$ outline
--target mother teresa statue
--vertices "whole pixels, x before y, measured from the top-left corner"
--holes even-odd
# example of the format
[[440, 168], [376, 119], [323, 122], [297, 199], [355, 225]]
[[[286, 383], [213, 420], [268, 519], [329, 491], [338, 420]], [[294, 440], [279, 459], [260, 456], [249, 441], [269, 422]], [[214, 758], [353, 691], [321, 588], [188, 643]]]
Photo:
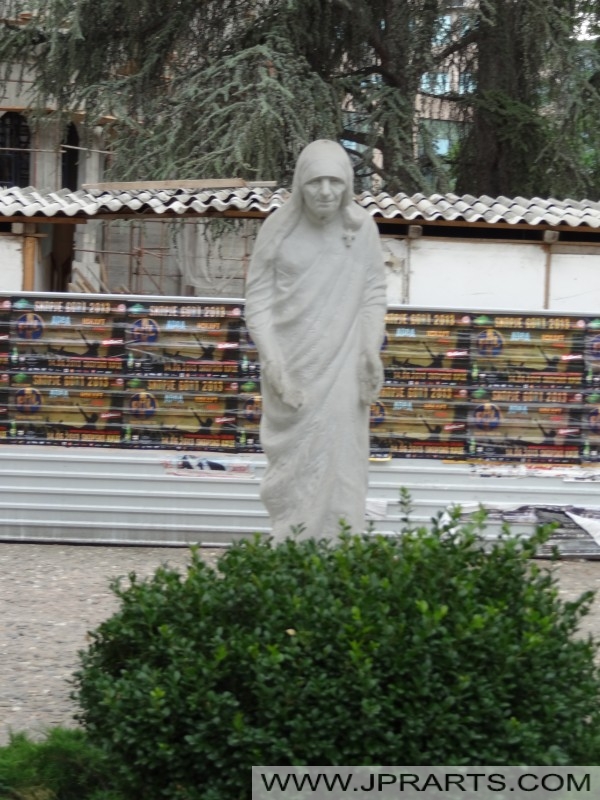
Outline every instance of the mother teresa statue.
[[364, 531], [369, 457], [369, 406], [378, 396], [384, 374], [379, 353], [383, 341], [386, 306], [385, 272], [377, 227], [370, 215], [353, 201], [353, 167], [344, 149], [332, 140], [317, 140], [305, 147], [297, 160], [290, 199], [264, 222], [257, 237], [247, 277], [246, 300], [246, 324], [260, 356], [263, 409], [259, 438], [269, 464], [261, 485], [261, 497], [270, 517], [275, 542], [294, 534], [302, 538], [334, 537], [340, 530], [341, 519], [356, 533]]

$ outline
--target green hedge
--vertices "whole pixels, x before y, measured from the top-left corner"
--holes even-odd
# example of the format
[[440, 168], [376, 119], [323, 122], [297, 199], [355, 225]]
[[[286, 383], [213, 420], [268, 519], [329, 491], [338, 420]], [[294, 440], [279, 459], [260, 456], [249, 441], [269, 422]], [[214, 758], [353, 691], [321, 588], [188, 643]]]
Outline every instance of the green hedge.
[[337, 541], [288, 541], [277, 546], [258, 538], [237, 544], [223, 555], [214, 571], [194, 552], [186, 575], [161, 567], [151, 579], [113, 584], [121, 609], [98, 628], [76, 674], [76, 697], [82, 709], [81, 718], [92, 741], [103, 746], [129, 800], [165, 797], [210, 800], [249, 798], [251, 765], [461, 765], [569, 765], [598, 763], [600, 680], [594, 661], [596, 644], [573, 636], [591, 601], [591, 592], [571, 604], [560, 600], [553, 576], [530, 561], [542, 535], [524, 544], [508, 537], [486, 548], [480, 525], [460, 525], [457, 511], [446, 523], [436, 518], [429, 530], [405, 530], [403, 537], [354, 536], [345, 530]]
[[42, 741], [34, 741], [23, 733], [13, 734], [8, 744], [0, 748], [0, 800], [125, 800], [122, 796], [114, 792], [114, 783], [111, 770], [100, 750], [90, 745], [83, 731], [57, 727], [49, 730]]

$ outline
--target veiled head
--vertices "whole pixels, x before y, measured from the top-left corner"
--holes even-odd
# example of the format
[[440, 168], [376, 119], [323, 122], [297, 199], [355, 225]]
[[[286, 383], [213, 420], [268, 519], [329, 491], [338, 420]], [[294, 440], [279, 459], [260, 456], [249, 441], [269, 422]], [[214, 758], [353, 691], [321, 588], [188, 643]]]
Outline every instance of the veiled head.
[[347, 206], [353, 202], [354, 188], [353, 184], [354, 178], [352, 165], [349, 157], [343, 147], [334, 141], [322, 139], [311, 142], [301, 151], [296, 164], [293, 180], [292, 191], [297, 196], [302, 195], [302, 188], [308, 183], [323, 177], [343, 182], [344, 187], [341, 197], [340, 206]]
[[359, 229], [369, 214], [354, 202], [354, 180], [352, 164], [348, 155], [341, 145], [332, 140], [321, 139], [311, 142], [301, 152], [296, 163], [290, 198], [272, 215], [264, 223], [254, 249], [253, 260], [255, 264], [261, 263], [265, 264], [274, 258], [284, 238], [292, 232], [306, 208], [303, 195], [303, 185], [324, 173], [343, 181], [344, 186], [339, 206], [344, 232], [352, 233]]

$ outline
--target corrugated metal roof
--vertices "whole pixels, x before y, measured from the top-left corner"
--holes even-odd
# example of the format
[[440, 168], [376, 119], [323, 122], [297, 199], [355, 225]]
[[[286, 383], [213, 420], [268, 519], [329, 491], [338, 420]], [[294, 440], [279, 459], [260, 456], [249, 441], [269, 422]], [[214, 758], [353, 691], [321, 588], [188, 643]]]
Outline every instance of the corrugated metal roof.
[[587, 200], [577, 201], [569, 199], [559, 200], [552, 198], [544, 199], [537, 197], [530, 199], [520, 197], [510, 198], [502, 196], [495, 198], [484, 195], [477, 198], [471, 195], [439, 194], [428, 196], [417, 194], [410, 196], [402, 193], [394, 196], [384, 194], [372, 195], [366, 192], [357, 197], [358, 202], [374, 215], [390, 219], [401, 218], [408, 221], [444, 222], [461, 221], [469, 223], [508, 224], [581, 227], [600, 228], [600, 203]]
[[[33, 187], [23, 188], [12, 187], [0, 190], [0, 217], [95, 217], [111, 214], [123, 215], [138, 214], [173, 216], [204, 214], [208, 212], [252, 212], [266, 215], [282, 205], [290, 194], [287, 190], [248, 186], [241, 188], [209, 189], [100, 189], [62, 190], [43, 194]], [[600, 203], [596, 201], [546, 198], [497, 197], [448, 194], [412, 195], [401, 193], [394, 196], [364, 192], [356, 197], [357, 202], [376, 218], [413, 222], [456, 222], [539, 226], [600, 228]]]
[[71, 191], [67, 189], [42, 194], [33, 187], [23, 188], [11, 187], [0, 191], [0, 215], [30, 217], [39, 216], [94, 217], [109, 214], [127, 214], [132, 212], [162, 215], [183, 215], [192, 213], [201, 214], [211, 211], [255, 211], [266, 214], [282, 205], [289, 193], [285, 190], [273, 190], [266, 188], [209, 189], [201, 190], [172, 189], [86, 190]]

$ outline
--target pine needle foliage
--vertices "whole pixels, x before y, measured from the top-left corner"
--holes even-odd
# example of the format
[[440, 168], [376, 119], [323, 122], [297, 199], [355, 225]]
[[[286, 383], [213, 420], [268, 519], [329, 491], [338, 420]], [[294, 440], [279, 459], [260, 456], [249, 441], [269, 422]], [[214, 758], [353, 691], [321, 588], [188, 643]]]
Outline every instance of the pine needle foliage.
[[[112, 0], [5, 0], [2, 4], [4, 28], [0, 41], [0, 62], [26, 64], [35, 72], [32, 110], [57, 109], [65, 114], [85, 110], [88, 125], [105, 124], [114, 153], [110, 178], [136, 180], [234, 176], [289, 184], [295, 159], [303, 146], [317, 136], [340, 139], [352, 155], [358, 178], [368, 187], [374, 174], [385, 191], [426, 192], [456, 190], [476, 194], [600, 195], [600, 56], [597, 0], [330, 0]], [[453, 149], [440, 153], [430, 124], [438, 119], [453, 127]]]
[[473, 74], [477, 76], [477, 88], [471, 99], [471, 118], [456, 165], [457, 190], [475, 194], [539, 196], [597, 196], [600, 192], [600, 173], [588, 154], [600, 150], [597, 79], [600, 68], [598, 39], [583, 39], [579, 33], [582, 20], [588, 17], [597, 29], [596, 4], [571, 0], [551, 0], [541, 3], [534, 0], [481, 0], [481, 13], [477, 22], [477, 47], [470, 54]]

